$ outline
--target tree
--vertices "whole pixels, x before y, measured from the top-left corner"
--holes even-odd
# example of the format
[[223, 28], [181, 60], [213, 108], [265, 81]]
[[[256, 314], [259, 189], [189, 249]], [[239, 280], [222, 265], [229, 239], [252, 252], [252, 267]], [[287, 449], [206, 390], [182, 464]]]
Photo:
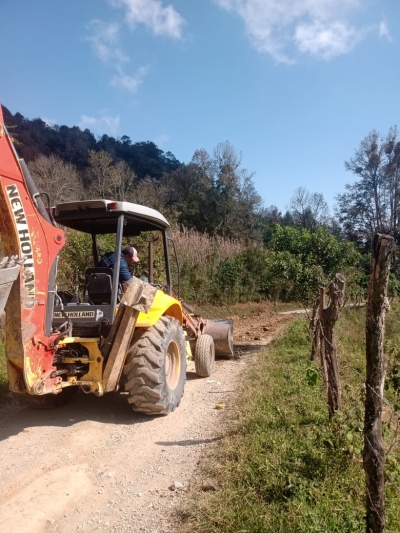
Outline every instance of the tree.
[[345, 184], [346, 192], [337, 196], [337, 214], [347, 237], [369, 249], [374, 232], [393, 234], [400, 225], [400, 145], [397, 128], [392, 126], [385, 138], [381, 137], [374, 129], [361, 141], [360, 145], [353, 158], [345, 162], [345, 168], [360, 178], [352, 184]]
[[169, 173], [164, 173], [162, 178], [154, 181], [149, 178], [139, 181], [135, 191], [136, 196], [147, 199], [153, 207], [156, 203], [159, 209], [164, 209], [174, 216], [181, 225], [214, 235], [243, 240], [249, 242], [255, 241], [262, 242], [263, 223], [260, 216], [262, 200], [255, 189], [252, 180], [252, 174], [241, 168], [241, 158], [229, 142], [218, 144], [211, 157], [204, 149], [195, 151], [191, 162]]
[[165, 176], [163, 182], [169, 192], [168, 198], [169, 203], [166, 207], [173, 210], [177, 213], [179, 223], [188, 228], [195, 228], [200, 231], [209, 231], [210, 227], [208, 221], [214, 216], [207, 209], [209, 194], [213, 184], [210, 178], [202, 167], [192, 162], [191, 164], [185, 165]]
[[332, 235], [326, 227], [318, 227], [314, 233], [304, 229], [276, 225], [274, 234], [270, 242], [270, 253], [267, 260], [271, 273], [271, 280], [274, 285], [271, 289], [271, 296], [277, 299], [299, 301], [308, 307], [319, 293], [320, 286], [324, 285], [339, 272], [351, 276], [358, 266], [360, 255], [355, 249], [353, 244], [349, 242], [342, 242]]
[[33, 162], [29, 164], [29, 168], [35, 183], [39, 191], [43, 191], [49, 194], [50, 200], [53, 204], [81, 199], [83, 195], [83, 189], [82, 182], [74, 165], [66, 162], [54, 155], [46, 156], [40, 154]]
[[[165, 181], [152, 178], [148, 176], [137, 183], [132, 193], [133, 201], [139, 204], [144, 205], [163, 212], [167, 211], [171, 212], [168, 206], [170, 206], [170, 199], [171, 191]], [[168, 216], [169, 220], [172, 217]]]
[[260, 222], [262, 228], [263, 242], [267, 247], [271, 239], [275, 230], [275, 224], [285, 225], [283, 219], [282, 215], [277, 206], [273, 205], [265, 208], [260, 209], [258, 216], [259, 216]]
[[303, 187], [299, 187], [295, 192], [290, 203], [290, 212], [293, 222], [296, 227], [306, 229], [312, 232], [321, 226], [328, 225], [330, 220], [329, 208], [323, 197], [323, 195], [319, 193], [311, 193]]
[[252, 180], [253, 174], [241, 167], [241, 154], [236, 152], [231, 142], [227, 141], [217, 145], [213, 152], [214, 168], [215, 173], [213, 207], [215, 211], [216, 225], [213, 232], [229, 238], [239, 238], [247, 240], [261, 240], [261, 229], [258, 224], [257, 215], [262, 205], [262, 199], [256, 191]]
[[87, 180], [90, 198], [109, 198], [121, 201], [128, 200], [133, 191], [133, 186], [136, 176], [126, 163], [122, 161], [115, 163], [109, 153], [105, 151], [97, 152], [93, 150], [89, 152], [89, 166], [87, 172]]
[[89, 186], [89, 196], [92, 198], [108, 198], [109, 184], [112, 174], [112, 166], [113, 160], [110, 154], [103, 150], [97, 153], [94, 149], [89, 152], [89, 166], [86, 173]]
[[128, 200], [132, 198], [133, 190], [133, 185], [136, 179], [136, 175], [129, 167], [125, 161], [119, 161], [113, 166], [111, 174], [111, 179], [109, 183], [110, 197], [122, 201]]

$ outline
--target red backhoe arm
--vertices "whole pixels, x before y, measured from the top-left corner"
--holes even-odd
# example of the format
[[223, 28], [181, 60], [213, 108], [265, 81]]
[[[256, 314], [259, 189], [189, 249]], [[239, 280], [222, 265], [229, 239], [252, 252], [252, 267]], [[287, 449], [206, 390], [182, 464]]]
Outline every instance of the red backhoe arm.
[[[52, 320], [56, 283], [56, 276], [58, 255], [65, 241], [64, 233], [52, 223], [45, 210], [40, 196], [35, 193], [35, 187], [24, 162], [20, 161], [5, 126], [2, 109], [0, 105], [0, 236], [3, 255], [25, 257], [19, 276], [12, 286], [6, 307], [6, 352], [11, 390], [18, 392], [26, 390], [33, 393], [56, 392], [61, 378], [49, 378], [52, 371], [56, 340], [60, 332], [52, 332]], [[0, 283], [2, 273], [0, 269]]]

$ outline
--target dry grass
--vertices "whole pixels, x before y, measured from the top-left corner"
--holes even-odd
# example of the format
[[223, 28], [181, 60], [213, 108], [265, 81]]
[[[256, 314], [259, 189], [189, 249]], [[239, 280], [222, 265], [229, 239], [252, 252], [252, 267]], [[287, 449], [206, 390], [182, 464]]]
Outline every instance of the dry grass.
[[246, 245], [241, 241], [229, 239], [218, 236], [213, 237], [207, 234], [203, 234], [193, 229], [175, 227], [169, 231], [170, 237], [174, 239], [179, 257], [182, 263], [186, 263], [190, 265], [206, 265], [212, 263], [213, 265], [218, 262], [238, 254], [246, 249]]

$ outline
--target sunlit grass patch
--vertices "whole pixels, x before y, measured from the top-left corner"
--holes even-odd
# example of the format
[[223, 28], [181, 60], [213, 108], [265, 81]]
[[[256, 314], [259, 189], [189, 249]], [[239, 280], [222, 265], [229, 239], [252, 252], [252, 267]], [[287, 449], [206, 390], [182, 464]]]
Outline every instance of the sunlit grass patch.
[[[317, 370], [318, 366], [310, 362], [310, 340], [305, 319], [293, 321], [283, 336], [261, 353], [246, 382], [237, 409], [237, 418], [205, 463], [201, 476], [214, 478], [220, 490], [214, 492], [201, 491], [201, 481], [190, 502], [181, 511], [182, 531], [195, 531], [199, 533], [226, 533], [231, 532], [270, 533], [352, 533], [365, 531], [365, 486], [362, 459], [363, 436], [362, 431], [363, 403], [362, 388], [364, 368], [363, 343], [365, 316], [365, 309], [344, 313], [340, 333], [340, 361], [344, 406], [343, 412], [329, 422], [326, 394]], [[399, 531], [398, 490], [393, 482], [387, 482], [388, 531]], [[390, 467], [393, 477], [398, 480], [394, 467]], [[396, 458], [397, 450], [390, 455]]]

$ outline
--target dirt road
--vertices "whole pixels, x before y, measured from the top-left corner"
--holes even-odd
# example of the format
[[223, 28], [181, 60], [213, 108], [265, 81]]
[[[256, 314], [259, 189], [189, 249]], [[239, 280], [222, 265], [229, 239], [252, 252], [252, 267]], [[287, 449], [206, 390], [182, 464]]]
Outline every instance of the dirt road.
[[74, 532], [153, 533], [170, 533], [175, 531], [169, 520], [170, 512], [180, 499], [184, 497], [201, 455], [217, 439], [222, 420], [235, 400], [237, 384], [246, 365], [250, 364], [260, 345], [265, 345], [291, 316], [275, 315], [261, 307], [249, 316], [235, 317], [235, 360], [218, 360], [213, 377], [201, 379], [195, 375], [193, 363], [188, 368], [185, 395], [179, 408], [168, 416], [150, 418], [131, 411], [124, 394], [112, 394], [99, 398], [79, 393], [70, 404], [57, 410], [43, 411], [22, 407], [9, 395], [0, 399], [0, 532], [5, 533], [70, 533]]

